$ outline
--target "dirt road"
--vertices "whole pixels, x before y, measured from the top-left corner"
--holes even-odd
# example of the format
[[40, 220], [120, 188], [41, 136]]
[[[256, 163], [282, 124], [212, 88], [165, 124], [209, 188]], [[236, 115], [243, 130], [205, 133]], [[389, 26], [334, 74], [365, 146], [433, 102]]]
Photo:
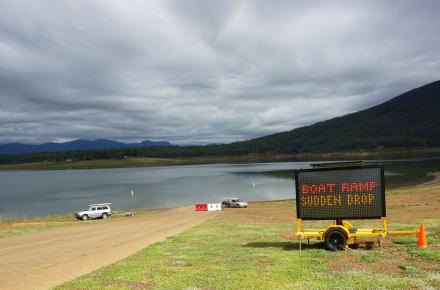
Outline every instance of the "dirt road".
[[153, 243], [164, 240], [169, 236], [179, 233], [216, 215], [216, 212], [195, 212], [192, 206], [180, 208], [161, 210], [142, 216], [94, 221], [80, 222], [73, 226], [0, 239], [0, 289], [47, 289], [97, 269], [103, 266], [120, 260], [132, 254]]

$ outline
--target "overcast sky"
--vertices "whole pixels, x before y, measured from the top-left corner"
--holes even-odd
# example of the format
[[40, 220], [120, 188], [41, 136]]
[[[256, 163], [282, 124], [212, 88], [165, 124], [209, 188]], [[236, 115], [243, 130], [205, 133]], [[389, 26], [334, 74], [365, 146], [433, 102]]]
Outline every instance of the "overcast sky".
[[167, 140], [177, 144], [202, 144], [243, 140], [291, 129], [363, 109], [381, 103], [410, 89], [440, 79], [440, 1], [223, 1], [156, 0], [152, 1], [77, 1], [19, 1], [0, 0], [0, 143], [17, 142], [27, 143], [58, 142], [81, 138], [89, 139], [106, 138], [129, 142], [144, 140]]

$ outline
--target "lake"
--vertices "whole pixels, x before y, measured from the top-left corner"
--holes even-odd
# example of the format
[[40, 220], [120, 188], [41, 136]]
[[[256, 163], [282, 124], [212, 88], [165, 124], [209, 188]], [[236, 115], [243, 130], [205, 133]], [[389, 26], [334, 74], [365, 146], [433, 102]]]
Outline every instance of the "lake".
[[[102, 202], [111, 202], [113, 209], [131, 210], [173, 207], [198, 203], [218, 203], [225, 197], [239, 197], [244, 200], [249, 201], [289, 199], [295, 198], [293, 169], [309, 168], [310, 162], [284, 162], [282, 163], [233, 164], [221, 164], [178, 166], [166, 166], [134, 168], [78, 170], [29, 171], [0, 171], [0, 218], [15, 218], [68, 213], [87, 208], [88, 204]], [[367, 163], [385, 163], [387, 188], [427, 181], [431, 178], [426, 176], [426, 172], [440, 170], [440, 160], [436, 158], [428, 159], [394, 160], [371, 161]], [[130, 194], [133, 189], [134, 195]]]

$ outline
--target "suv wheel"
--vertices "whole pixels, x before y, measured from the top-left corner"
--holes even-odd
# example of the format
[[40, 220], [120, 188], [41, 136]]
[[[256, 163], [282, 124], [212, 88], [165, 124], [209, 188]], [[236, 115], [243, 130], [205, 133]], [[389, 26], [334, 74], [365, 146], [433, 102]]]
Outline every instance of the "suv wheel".
[[85, 221], [88, 219], [88, 216], [86, 215], [84, 215], [80, 218]]
[[108, 217], [107, 213], [103, 213], [102, 215], [102, 219], [106, 219]]

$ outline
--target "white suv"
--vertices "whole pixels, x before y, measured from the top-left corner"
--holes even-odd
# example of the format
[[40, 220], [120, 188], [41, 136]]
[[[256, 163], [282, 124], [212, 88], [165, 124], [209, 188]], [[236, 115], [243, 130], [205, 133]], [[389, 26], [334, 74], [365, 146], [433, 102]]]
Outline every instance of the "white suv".
[[241, 201], [237, 198], [224, 198], [222, 204], [224, 206], [230, 208], [228, 207], [239, 208], [247, 208], [249, 203]]
[[111, 209], [110, 207], [111, 203], [102, 203], [100, 204], [93, 204], [89, 205], [89, 210], [83, 211], [75, 212], [74, 216], [78, 219], [85, 220], [93, 218], [100, 218], [105, 219], [111, 215], [112, 214]]

